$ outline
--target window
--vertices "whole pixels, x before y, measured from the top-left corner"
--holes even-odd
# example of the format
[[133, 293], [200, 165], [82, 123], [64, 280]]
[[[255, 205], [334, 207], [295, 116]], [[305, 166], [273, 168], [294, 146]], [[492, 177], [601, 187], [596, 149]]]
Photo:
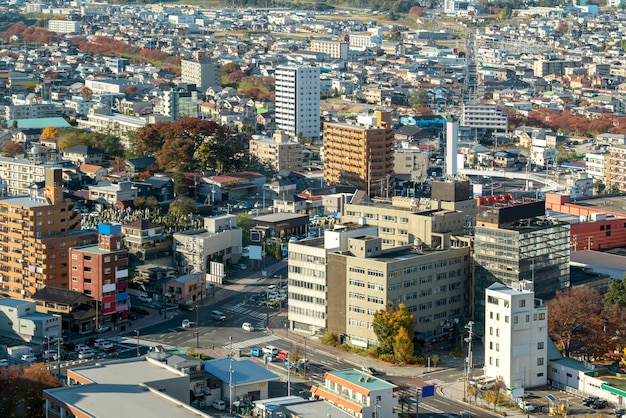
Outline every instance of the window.
[[509, 323], [509, 317], [507, 314], [505, 317], [505, 323]]
[[514, 316], [513, 323], [516, 324], [518, 323], [518, 316]]
[[491, 349], [492, 351], [493, 347], [493, 342], [490, 341], [489, 344], [489, 349]]
[[526, 305], [526, 300], [524, 299], [520, 299], [519, 303], [519, 307], [525, 307]]
[[496, 343], [496, 351], [499, 351], [499, 343]]
[[496, 366], [499, 367], [499, 359], [496, 359]]
[[530, 322], [530, 315], [528, 314], [525, 315], [526, 322]]
[[492, 357], [489, 357], [489, 364], [492, 365], [493, 363], [493, 361]]
[[539, 320], [543, 320], [547, 319], [544, 317], [546, 316], [545, 313], [540, 313], [538, 314], [538, 318]]
[[538, 359], [537, 357], [537, 366], [542, 366], [544, 363], [544, 359], [543, 357], [539, 357]]
[[537, 345], [537, 349], [542, 350], [540, 349], [544, 349], [544, 342], [538, 342]]
[[490, 327], [490, 331], [489, 329], [490, 335], [493, 335], [493, 327]]

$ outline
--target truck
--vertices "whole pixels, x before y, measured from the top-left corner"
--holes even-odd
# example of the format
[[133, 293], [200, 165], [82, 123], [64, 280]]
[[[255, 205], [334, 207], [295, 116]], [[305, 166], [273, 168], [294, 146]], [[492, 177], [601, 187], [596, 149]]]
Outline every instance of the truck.
[[21, 358], [22, 355], [33, 355], [33, 351], [31, 347], [23, 345], [21, 345], [17, 346], [7, 347], [7, 349], [8, 355], [14, 358]]

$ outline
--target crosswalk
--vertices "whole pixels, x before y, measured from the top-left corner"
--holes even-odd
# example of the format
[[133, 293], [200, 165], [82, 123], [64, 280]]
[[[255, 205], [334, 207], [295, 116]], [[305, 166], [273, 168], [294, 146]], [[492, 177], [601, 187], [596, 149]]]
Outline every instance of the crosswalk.
[[249, 306], [242, 303], [237, 304], [231, 307], [224, 308], [225, 310], [242, 315], [252, 317], [256, 319], [263, 320], [267, 319], [267, 314], [263, 312], [259, 312], [255, 310], [249, 308]]
[[437, 414], [437, 418], [457, 418], [457, 416], [455, 415], [449, 414], [429, 404], [423, 403], [421, 401], [419, 405], [420, 413], [423, 413], [424, 410]]
[[[279, 339], [280, 338], [270, 333], [270, 335], [264, 335], [266, 336], [251, 339], [237, 342], [232, 343], [232, 349], [239, 349], [251, 347], [261, 347], [265, 344]], [[228, 349], [231, 347], [230, 344], [226, 344], [221, 348]]]

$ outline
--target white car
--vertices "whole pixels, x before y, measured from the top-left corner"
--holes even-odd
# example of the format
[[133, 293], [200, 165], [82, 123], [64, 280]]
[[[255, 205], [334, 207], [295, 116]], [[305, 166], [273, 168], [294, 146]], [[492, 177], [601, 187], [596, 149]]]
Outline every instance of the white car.
[[74, 349], [75, 349], [76, 352], [79, 352], [88, 349], [90, 349], [87, 345], [83, 344], [77, 344]]
[[90, 349], [89, 349], [87, 350], [86, 350], [79, 352], [79, 356], [78, 354], [79, 359], [89, 359], [94, 357], [95, 355], [94, 351]]
[[0, 367], [7, 367], [9, 366], [9, 362], [8, 359], [0, 359]]
[[33, 355], [29, 354], [25, 354], [21, 356], [21, 360], [30, 363], [32, 363], [36, 361], [36, 357]]
[[112, 329], [108, 326], [104, 325], [100, 325], [96, 330], [97, 333], [101, 333], [106, 332], [111, 330]]
[[268, 290], [271, 291], [277, 290], [276, 289], [276, 285], [274, 284], [272, 284], [268, 286]]
[[242, 325], [242, 329], [246, 331], [250, 332], [254, 331], [254, 328], [252, 324], [248, 322], [244, 322]]
[[181, 327], [184, 328], [189, 328], [191, 327], [191, 323], [190, 320], [186, 319], [185, 318], [182, 322]]
[[224, 401], [222, 400], [215, 400], [212, 405], [216, 410], [222, 411], [226, 409], [226, 405]]

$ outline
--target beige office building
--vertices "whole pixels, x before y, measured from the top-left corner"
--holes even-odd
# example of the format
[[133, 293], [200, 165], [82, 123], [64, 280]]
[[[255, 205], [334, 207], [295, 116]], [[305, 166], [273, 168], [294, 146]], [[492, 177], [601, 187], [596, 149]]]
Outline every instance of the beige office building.
[[355, 346], [368, 347], [378, 343], [373, 327], [374, 315], [390, 302], [396, 307], [403, 303], [415, 318], [415, 336], [422, 341], [449, 338], [455, 326], [468, 312], [470, 277], [470, 248], [466, 247], [435, 251], [423, 251], [416, 247], [402, 247], [382, 250], [382, 238], [370, 236], [349, 238], [347, 250], [328, 254], [328, 276], [334, 278], [329, 282], [327, 306], [345, 315], [329, 315], [328, 331], [347, 336], [348, 342]]
[[296, 141], [292, 140], [290, 136], [281, 131], [276, 131], [273, 138], [265, 136], [255, 135], [250, 141], [250, 154], [256, 156], [261, 161], [265, 161], [270, 162], [277, 171], [288, 170], [290, 171], [302, 169], [304, 154], [304, 146]]

